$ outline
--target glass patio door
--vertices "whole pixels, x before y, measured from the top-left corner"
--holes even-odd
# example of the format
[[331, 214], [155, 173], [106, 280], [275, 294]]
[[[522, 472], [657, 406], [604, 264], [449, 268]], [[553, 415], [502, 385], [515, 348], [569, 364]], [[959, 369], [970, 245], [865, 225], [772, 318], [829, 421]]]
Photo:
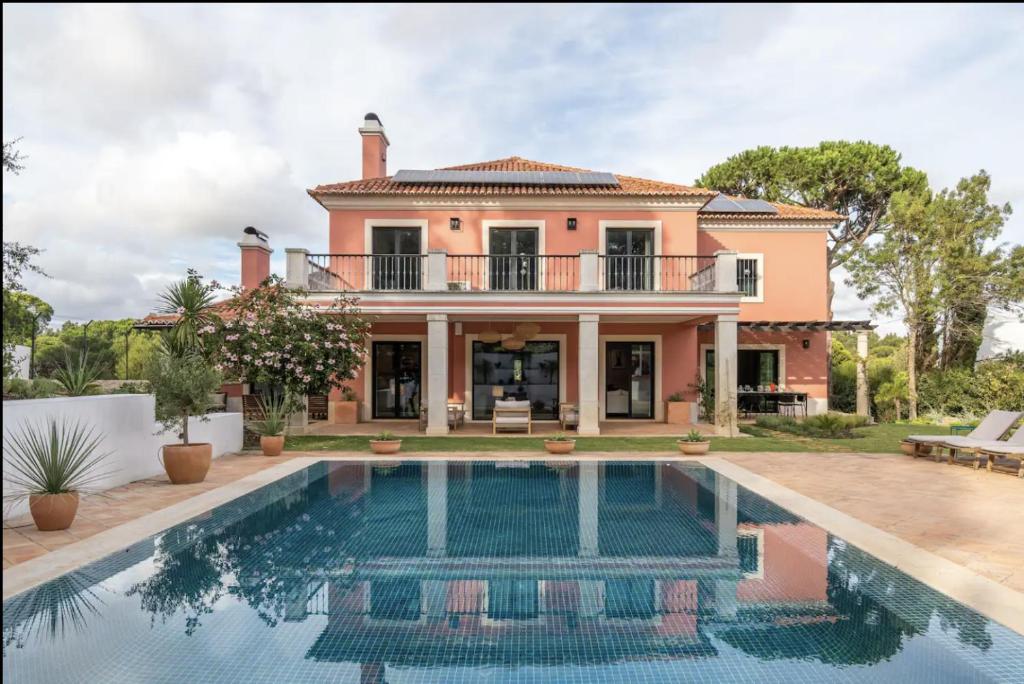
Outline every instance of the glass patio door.
[[626, 228], [624, 229], [610, 229], [606, 231], [605, 260], [605, 288], [611, 290], [654, 290], [654, 235], [653, 230]]
[[538, 281], [538, 230], [534, 228], [491, 228], [489, 238], [490, 290], [536, 290]]
[[373, 227], [371, 267], [373, 290], [418, 290], [422, 288], [421, 273], [421, 232], [419, 228]]
[[421, 395], [421, 344], [417, 342], [373, 342], [373, 417], [377, 419], [398, 418], [418, 418]]
[[649, 419], [654, 417], [654, 342], [609, 342], [606, 347], [605, 390], [605, 413], [608, 418], [642, 418]]

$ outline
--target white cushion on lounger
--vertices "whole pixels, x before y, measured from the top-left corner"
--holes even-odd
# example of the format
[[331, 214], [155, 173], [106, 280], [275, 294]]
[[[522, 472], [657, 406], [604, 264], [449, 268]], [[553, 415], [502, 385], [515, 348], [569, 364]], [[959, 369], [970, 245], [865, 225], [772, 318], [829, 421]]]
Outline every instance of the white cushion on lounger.
[[494, 420], [495, 424], [502, 425], [527, 425], [530, 421], [528, 417], [524, 416], [509, 416], [497, 415]]
[[526, 409], [530, 408], [530, 400], [495, 400], [495, 408], [508, 409]]

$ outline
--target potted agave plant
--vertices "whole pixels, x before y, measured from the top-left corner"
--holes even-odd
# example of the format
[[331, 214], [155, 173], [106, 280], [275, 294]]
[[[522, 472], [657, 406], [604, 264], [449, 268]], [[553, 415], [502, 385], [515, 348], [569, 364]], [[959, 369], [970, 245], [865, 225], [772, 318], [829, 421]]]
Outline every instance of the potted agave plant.
[[564, 433], [559, 433], [544, 440], [545, 447], [548, 452], [552, 454], [569, 454], [575, 449], [575, 440]]
[[264, 456], [275, 457], [282, 453], [285, 439], [284, 435], [289, 413], [286, 407], [286, 401], [284, 397], [273, 397], [261, 401], [263, 412], [263, 420], [252, 421], [250, 428], [256, 433], [260, 435], [260, 445]]
[[369, 440], [370, 446], [373, 453], [385, 455], [398, 453], [400, 449], [402, 441], [390, 432], [385, 431], [378, 434]]
[[63, 530], [70, 527], [77, 513], [80, 493], [88, 490], [91, 485], [107, 474], [98, 469], [109, 453], [98, 450], [103, 437], [81, 423], [49, 419], [45, 424], [35, 425], [27, 424], [18, 431], [5, 433], [3, 442], [4, 458], [4, 479], [11, 486], [12, 494], [5, 496], [9, 504], [27, 498], [31, 515], [39, 531]]
[[711, 444], [709, 439], [697, 430], [692, 430], [676, 442], [681, 453], [688, 455], [700, 455], [708, 453]]

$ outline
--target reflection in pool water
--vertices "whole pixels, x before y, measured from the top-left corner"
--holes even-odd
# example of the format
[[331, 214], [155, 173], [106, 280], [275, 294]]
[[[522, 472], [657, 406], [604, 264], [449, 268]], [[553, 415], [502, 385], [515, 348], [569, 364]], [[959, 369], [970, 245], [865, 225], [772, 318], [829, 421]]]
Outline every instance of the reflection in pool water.
[[790, 680], [1019, 680], [1024, 670], [1024, 639], [699, 465], [638, 463], [437, 463], [328, 463], [313, 467], [4, 603], [4, 676], [17, 681], [287, 681], [328, 678], [344, 681], [575, 681]]

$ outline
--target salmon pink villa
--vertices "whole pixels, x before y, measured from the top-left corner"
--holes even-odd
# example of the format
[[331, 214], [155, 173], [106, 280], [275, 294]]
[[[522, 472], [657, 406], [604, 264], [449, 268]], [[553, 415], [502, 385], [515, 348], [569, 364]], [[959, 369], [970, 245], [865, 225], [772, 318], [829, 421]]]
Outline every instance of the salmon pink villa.
[[[328, 213], [329, 253], [287, 248], [287, 284], [309, 290], [310, 305], [350, 294], [373, 320], [369, 358], [351, 388], [360, 404], [360, 421], [423, 419], [429, 435], [449, 432], [449, 404], [461, 405], [467, 421], [491, 422], [496, 400], [528, 401], [532, 421], [555, 421], [571, 405], [579, 435], [596, 435], [614, 421], [695, 423], [701, 420], [699, 386], [715, 393], [704, 403], [721, 433], [735, 433], [738, 415], [761, 410], [813, 414], [827, 411], [830, 329], [860, 330], [865, 345], [868, 322], [828, 322], [826, 248], [827, 233], [842, 217], [832, 212], [726, 196], [712, 190], [511, 157], [435, 170], [401, 169], [389, 176], [387, 165], [388, 138], [378, 116], [370, 113], [359, 130], [362, 141], [362, 179], [320, 185], [307, 191]], [[269, 274], [270, 246], [264, 234], [249, 230], [241, 243], [242, 286], [255, 287]]]

